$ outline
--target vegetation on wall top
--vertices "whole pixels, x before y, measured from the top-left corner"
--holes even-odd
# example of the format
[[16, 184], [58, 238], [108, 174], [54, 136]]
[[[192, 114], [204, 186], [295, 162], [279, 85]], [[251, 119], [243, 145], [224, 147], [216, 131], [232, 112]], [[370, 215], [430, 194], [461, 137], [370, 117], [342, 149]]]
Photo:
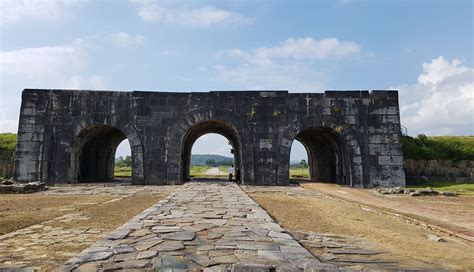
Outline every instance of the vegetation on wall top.
[[403, 136], [402, 141], [404, 156], [405, 159], [446, 160], [474, 160], [474, 136], [436, 136], [428, 137], [423, 134], [419, 134], [417, 137]]
[[17, 135], [13, 133], [0, 133], [0, 150], [5, 151], [10, 151], [14, 152], [16, 147], [17, 137]]

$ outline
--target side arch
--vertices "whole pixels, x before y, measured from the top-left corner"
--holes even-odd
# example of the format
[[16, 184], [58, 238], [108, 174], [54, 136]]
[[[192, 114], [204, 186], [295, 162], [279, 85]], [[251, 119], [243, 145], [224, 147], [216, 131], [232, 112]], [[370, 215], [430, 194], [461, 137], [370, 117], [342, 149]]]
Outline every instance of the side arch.
[[334, 116], [317, 116], [315, 115], [291, 121], [283, 132], [280, 142], [280, 148], [279, 152], [280, 156], [279, 164], [282, 168], [278, 170], [279, 178], [284, 179], [289, 177], [289, 168], [290, 152], [293, 141], [297, 139], [301, 142], [307, 151], [309, 163], [318, 166], [310, 168], [310, 177], [317, 178], [328, 181], [335, 181], [340, 184], [342, 184], [359, 187], [363, 187], [363, 180], [361, 150], [361, 145], [354, 128], [345, 122], [338, 121]]
[[[144, 184], [144, 149], [142, 141], [136, 128], [131, 124], [127, 122], [118, 122], [117, 119], [109, 115], [99, 114], [90, 114], [77, 117], [72, 119], [73, 137], [69, 147], [70, 155], [68, 178], [70, 183], [78, 183], [78, 171], [80, 171], [80, 156], [86, 146], [87, 149], [87, 143], [94, 137], [103, 136], [105, 142], [97, 141], [95, 145], [105, 144], [109, 146], [109, 149], [113, 149], [113, 154], [107, 155], [115, 155], [115, 149], [122, 140], [128, 139], [131, 148], [132, 164], [132, 184]], [[110, 159], [106, 159], [107, 163], [111, 164]]]
[[254, 157], [252, 137], [250, 131], [246, 125], [246, 120], [240, 117], [231, 111], [226, 109], [206, 107], [202, 107], [186, 112], [183, 116], [169, 132], [167, 137], [166, 152], [167, 176], [168, 182], [172, 184], [182, 184], [186, 178], [187, 170], [184, 165], [186, 165], [189, 158], [185, 155], [191, 151], [192, 144], [201, 135], [209, 133], [219, 133], [233, 143], [236, 163], [240, 163], [242, 174], [241, 176], [243, 184], [249, 184], [253, 182], [254, 178]]

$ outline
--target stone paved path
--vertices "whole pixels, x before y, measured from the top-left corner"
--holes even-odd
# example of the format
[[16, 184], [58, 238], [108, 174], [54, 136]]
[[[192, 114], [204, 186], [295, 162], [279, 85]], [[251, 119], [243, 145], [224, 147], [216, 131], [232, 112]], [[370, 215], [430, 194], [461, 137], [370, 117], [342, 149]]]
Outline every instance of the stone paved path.
[[279, 226], [266, 212], [235, 184], [226, 182], [192, 182], [184, 185], [176, 192], [140, 214], [85, 250], [80, 255], [69, 260], [61, 269], [68, 271], [106, 270], [142, 268], [157, 269], [164, 271], [194, 270], [215, 271], [225, 271], [230, 269], [243, 271], [249, 263], [253, 265], [251, 271], [262, 268], [265, 272], [275, 268], [279, 271], [296, 271], [311, 267], [325, 267]]

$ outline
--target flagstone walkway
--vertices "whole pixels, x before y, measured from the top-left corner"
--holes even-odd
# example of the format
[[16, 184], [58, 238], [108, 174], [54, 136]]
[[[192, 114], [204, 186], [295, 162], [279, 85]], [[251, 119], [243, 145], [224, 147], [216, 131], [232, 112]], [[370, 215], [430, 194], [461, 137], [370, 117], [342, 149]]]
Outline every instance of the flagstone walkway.
[[334, 268], [321, 263], [296, 241], [283, 229], [255, 202], [236, 184], [225, 182], [189, 182], [165, 199], [160, 201], [85, 250], [80, 255], [69, 260], [61, 269], [68, 271], [110, 270], [121, 269], [152, 269], [164, 271], [196, 270], [213, 271], [226, 271], [231, 269], [235, 271], [297, 271], [304, 270], [315, 271], [319, 268]]

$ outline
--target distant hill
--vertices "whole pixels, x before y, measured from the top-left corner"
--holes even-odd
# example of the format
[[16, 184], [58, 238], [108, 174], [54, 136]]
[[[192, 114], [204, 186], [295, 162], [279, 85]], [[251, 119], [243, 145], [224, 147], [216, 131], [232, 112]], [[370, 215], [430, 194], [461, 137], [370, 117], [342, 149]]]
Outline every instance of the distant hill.
[[215, 162], [218, 163], [225, 161], [233, 161], [233, 158], [219, 155], [209, 154], [192, 154], [191, 159], [191, 164], [194, 165], [205, 165], [205, 162], [210, 159], [214, 159]]

